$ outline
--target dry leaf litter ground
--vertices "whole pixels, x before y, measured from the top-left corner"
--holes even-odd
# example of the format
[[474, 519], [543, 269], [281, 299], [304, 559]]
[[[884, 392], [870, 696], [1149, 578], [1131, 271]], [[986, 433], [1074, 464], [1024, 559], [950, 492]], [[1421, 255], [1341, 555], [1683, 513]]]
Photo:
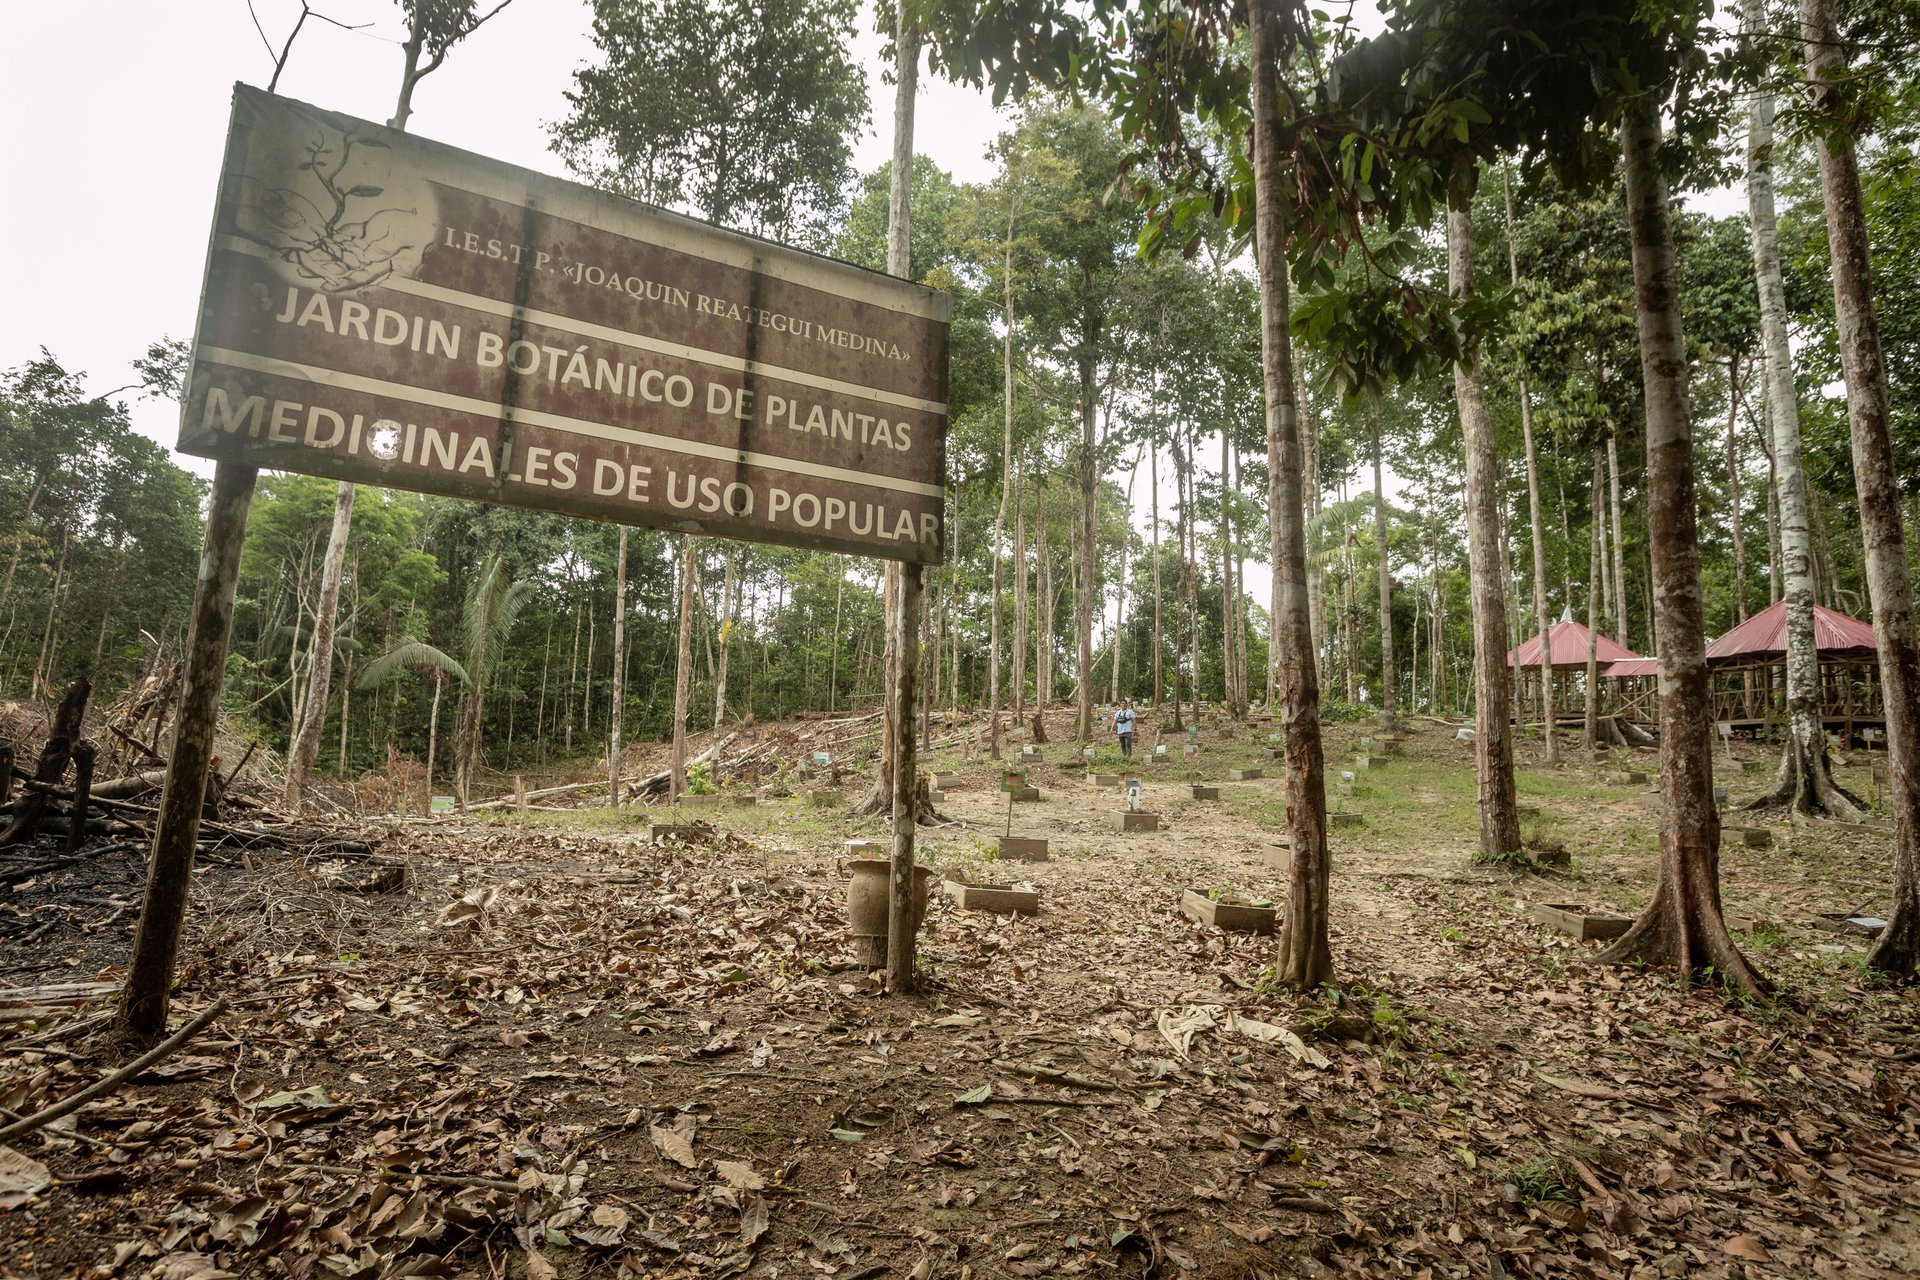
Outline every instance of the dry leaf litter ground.
[[[1188, 800], [1184, 783], [1255, 762], [1254, 732], [1205, 733], [1198, 758], [1142, 768], [1161, 832], [1119, 835], [1108, 828], [1123, 800], [1058, 762], [1028, 769], [1044, 799], [1013, 808], [1013, 831], [1051, 839], [1048, 863], [992, 863], [987, 850], [1008, 819], [993, 767], [946, 750], [934, 761], [959, 772], [921, 846], [939, 869], [1042, 889], [1038, 917], [964, 913], [936, 892], [923, 936], [924, 994], [889, 998], [850, 963], [840, 842], [882, 830], [791, 798], [703, 812], [687, 843], [650, 845], [637, 822], [596, 809], [427, 824], [365, 821], [352, 833], [408, 868], [399, 892], [347, 894], [324, 857], [229, 857], [200, 871], [178, 1005], [185, 1014], [225, 995], [234, 1007], [177, 1056], [0, 1157], [0, 1274], [8, 1277], [791, 1276], [1655, 1276], [1920, 1274], [1920, 1144], [1914, 996], [1863, 973], [1860, 942], [1813, 928], [1814, 917], [1882, 901], [1886, 841], [1876, 833], [1780, 823], [1768, 849], [1729, 843], [1722, 858], [1728, 910], [1756, 926], [1741, 937], [1784, 988], [1780, 1006], [1743, 1006], [1645, 974], [1581, 966], [1587, 948], [1529, 923], [1533, 903], [1575, 901], [1632, 910], [1652, 887], [1654, 836], [1644, 794], [1585, 769], [1522, 772], [1530, 840], [1572, 851], [1570, 873], [1517, 873], [1473, 864], [1471, 748], [1429, 725], [1335, 802], [1366, 822], [1336, 830], [1333, 943], [1345, 990], [1298, 999], [1265, 985], [1272, 940], [1199, 928], [1177, 910], [1183, 888], [1285, 898], [1281, 781], [1225, 783], [1220, 801]], [[0, 1107], [26, 1114], [87, 1084], [127, 1056], [103, 1030], [142, 868], [127, 849], [13, 887], [55, 926], [8, 957]], [[1359, 731], [1331, 731], [1333, 777]]]

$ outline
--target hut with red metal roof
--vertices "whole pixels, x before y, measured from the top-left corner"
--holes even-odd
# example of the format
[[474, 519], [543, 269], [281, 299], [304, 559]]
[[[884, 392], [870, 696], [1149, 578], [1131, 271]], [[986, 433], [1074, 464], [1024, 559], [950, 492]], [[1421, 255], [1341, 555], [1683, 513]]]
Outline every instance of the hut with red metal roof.
[[[1638, 657], [1632, 651], [1603, 635], [1591, 633], [1587, 627], [1563, 613], [1562, 620], [1549, 627], [1544, 641], [1538, 633], [1509, 652], [1506, 659], [1516, 676], [1519, 718], [1524, 722], [1539, 711], [1541, 703], [1538, 680], [1547, 679], [1552, 686], [1553, 712], [1556, 723], [1583, 724], [1585, 709], [1584, 673], [1587, 661], [1589, 635], [1593, 638], [1597, 664], [1602, 672], [1612, 663]], [[1602, 702], [1608, 701], [1609, 687], [1601, 685]], [[1561, 678], [1571, 671], [1579, 674], [1575, 679]]]
[[[1784, 601], [1771, 605], [1710, 643], [1707, 650], [1713, 718], [1742, 733], [1769, 737], [1785, 720], [1786, 605]], [[1829, 608], [1814, 606], [1823, 723], [1827, 729], [1851, 739], [1865, 729], [1884, 730], [1884, 713], [1873, 627]], [[1656, 719], [1657, 661], [1651, 657], [1614, 661], [1603, 673], [1616, 689], [1616, 712], [1647, 723]]]
[[[1741, 731], [1766, 734], [1785, 719], [1785, 660], [1787, 645], [1787, 612], [1784, 600], [1768, 607], [1713, 641], [1707, 648], [1715, 718]], [[1849, 741], [1864, 728], [1884, 732], [1884, 708], [1872, 625], [1817, 604], [1813, 611], [1824, 727]]]

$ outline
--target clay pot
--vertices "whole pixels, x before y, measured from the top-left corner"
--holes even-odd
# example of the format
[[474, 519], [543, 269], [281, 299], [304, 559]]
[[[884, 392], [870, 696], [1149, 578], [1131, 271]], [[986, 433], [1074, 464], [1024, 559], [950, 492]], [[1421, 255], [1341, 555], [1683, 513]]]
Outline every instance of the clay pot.
[[[889, 859], [860, 858], [843, 861], [842, 866], [849, 874], [847, 893], [847, 914], [850, 932], [857, 937], [887, 937], [889, 933], [891, 863]], [[918, 931], [924, 916], [931, 886], [936, 874], [932, 868], [916, 863], [914, 886], [914, 931]]]

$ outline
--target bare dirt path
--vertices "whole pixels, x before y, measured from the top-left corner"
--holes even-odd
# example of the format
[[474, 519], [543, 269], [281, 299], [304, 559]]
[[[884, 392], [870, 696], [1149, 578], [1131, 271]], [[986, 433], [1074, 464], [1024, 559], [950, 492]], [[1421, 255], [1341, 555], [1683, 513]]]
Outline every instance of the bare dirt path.
[[[848, 961], [839, 844], [881, 829], [790, 797], [702, 813], [713, 825], [687, 844], [655, 847], [604, 810], [391, 828], [380, 849], [409, 862], [406, 890], [362, 899], [327, 890], [323, 869], [285, 863], [219, 870], [199, 898], [182, 1006], [229, 995], [237, 1009], [182, 1056], [17, 1149], [52, 1185], [1, 1197], [0, 1276], [392, 1275], [1279, 1276], [1349, 1270], [1408, 1275], [1904, 1275], [1920, 1269], [1920, 1122], [1912, 993], [1873, 985], [1842, 938], [1812, 929], [1813, 915], [1872, 902], [1873, 836], [1780, 826], [1772, 848], [1728, 847], [1728, 905], [1769, 925], [1745, 936], [1790, 1002], [1751, 1008], [1639, 974], [1581, 967], [1584, 948], [1529, 922], [1536, 901], [1635, 906], [1651, 875], [1650, 818], [1638, 791], [1578, 770], [1522, 776], [1530, 836], [1573, 852], [1570, 875], [1516, 874], [1473, 864], [1470, 759], [1434, 727], [1337, 799], [1366, 824], [1335, 831], [1334, 946], [1344, 989], [1293, 997], [1265, 984], [1271, 940], [1198, 927], [1177, 910], [1182, 888], [1282, 899], [1280, 781], [1223, 782], [1219, 801], [1190, 800], [1180, 782], [1257, 762], [1254, 730], [1202, 734], [1197, 758], [1140, 769], [1162, 832], [1111, 832], [1120, 794], [1091, 786], [1063, 746], [1028, 772], [1045, 798], [1014, 807], [1014, 832], [1048, 837], [1049, 862], [1008, 864], [987, 856], [1007, 817], [994, 766], [943, 753], [959, 774], [922, 846], [942, 871], [1039, 887], [1044, 909], [1032, 918], [964, 912], [936, 893], [923, 938], [925, 992], [889, 998]], [[98, 1075], [111, 1055], [85, 1018], [21, 1023], [0, 1062], [0, 1106], [28, 1111]], [[1336, 728], [1329, 753], [1334, 778], [1360, 735]]]

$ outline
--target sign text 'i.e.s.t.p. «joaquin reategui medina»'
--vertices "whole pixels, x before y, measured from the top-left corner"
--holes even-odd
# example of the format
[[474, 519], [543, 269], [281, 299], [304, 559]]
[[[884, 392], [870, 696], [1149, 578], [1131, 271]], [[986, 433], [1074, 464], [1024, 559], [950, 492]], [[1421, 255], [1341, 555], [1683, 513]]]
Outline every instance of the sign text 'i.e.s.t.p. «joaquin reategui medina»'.
[[238, 86], [178, 447], [204, 457], [629, 523], [931, 563], [942, 559], [948, 298], [931, 290]]

